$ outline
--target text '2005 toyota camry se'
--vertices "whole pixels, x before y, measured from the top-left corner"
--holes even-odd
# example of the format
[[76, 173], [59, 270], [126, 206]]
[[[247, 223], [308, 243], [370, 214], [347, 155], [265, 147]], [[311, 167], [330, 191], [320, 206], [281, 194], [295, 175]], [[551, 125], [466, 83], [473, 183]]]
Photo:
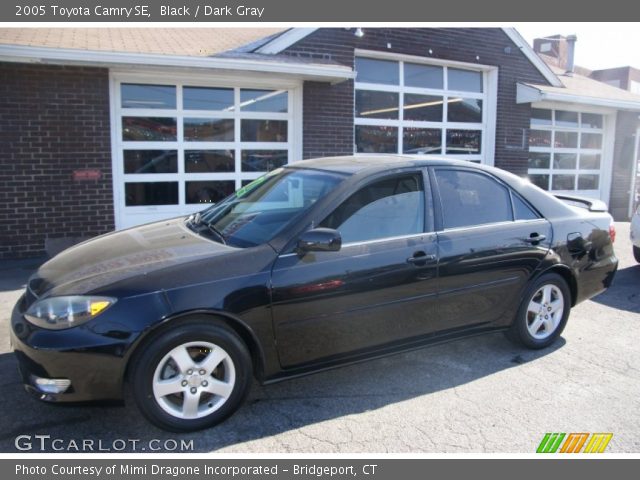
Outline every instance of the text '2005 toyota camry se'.
[[110, 233], [68, 249], [43, 265], [32, 278], [12, 314], [12, 342], [26, 388], [48, 402], [120, 399], [127, 384], [145, 417], [167, 430], [188, 431], [212, 426], [232, 414], [244, 400], [254, 374], [264, 384], [343, 364], [478, 333], [504, 330], [511, 339], [530, 348], [543, 348], [554, 342], [564, 329], [571, 307], [607, 289], [618, 267], [612, 244], [615, 233], [611, 217], [600, 202], [571, 198], [558, 199], [508, 172], [460, 161], [395, 157], [363, 158], [346, 157], [301, 161], [273, 171], [200, 213]]

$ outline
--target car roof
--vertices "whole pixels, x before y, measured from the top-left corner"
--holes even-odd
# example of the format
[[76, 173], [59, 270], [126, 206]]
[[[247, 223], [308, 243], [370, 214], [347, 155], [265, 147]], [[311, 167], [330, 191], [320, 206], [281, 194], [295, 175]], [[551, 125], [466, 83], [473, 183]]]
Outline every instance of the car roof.
[[300, 161], [287, 165], [286, 168], [303, 169], [310, 169], [327, 171], [351, 175], [364, 172], [368, 173], [406, 167], [423, 167], [441, 165], [470, 166], [477, 166], [477, 164], [462, 160], [453, 160], [449, 158], [436, 156], [426, 155], [419, 158], [402, 155], [367, 155], [363, 156], [341, 156], [316, 158], [309, 160]]

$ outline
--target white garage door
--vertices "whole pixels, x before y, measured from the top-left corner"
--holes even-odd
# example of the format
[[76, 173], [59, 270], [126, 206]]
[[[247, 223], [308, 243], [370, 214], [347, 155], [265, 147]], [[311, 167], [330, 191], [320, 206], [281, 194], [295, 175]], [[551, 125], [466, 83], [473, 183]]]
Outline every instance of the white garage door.
[[237, 86], [229, 82], [171, 81], [171, 77], [158, 77], [113, 76], [112, 107], [114, 121], [113, 164], [116, 224], [119, 229], [198, 211], [220, 200], [257, 177], [294, 159], [294, 87], [274, 87], [274, 83]]
[[530, 181], [544, 189], [557, 193], [567, 193], [596, 198], [608, 201], [606, 185], [607, 180], [605, 147], [606, 143], [605, 132], [606, 114], [541, 108], [532, 108], [531, 128], [529, 138], [529, 153], [528, 174]]

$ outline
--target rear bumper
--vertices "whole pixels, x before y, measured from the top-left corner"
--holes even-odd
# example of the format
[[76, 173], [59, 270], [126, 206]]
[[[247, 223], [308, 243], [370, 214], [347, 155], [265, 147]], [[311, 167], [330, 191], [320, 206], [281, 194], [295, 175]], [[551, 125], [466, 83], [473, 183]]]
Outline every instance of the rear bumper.
[[578, 287], [576, 304], [589, 299], [605, 291], [611, 286], [617, 271], [619, 262], [616, 256], [611, 256], [593, 263], [589, 267], [580, 271], [577, 277], [578, 281]]

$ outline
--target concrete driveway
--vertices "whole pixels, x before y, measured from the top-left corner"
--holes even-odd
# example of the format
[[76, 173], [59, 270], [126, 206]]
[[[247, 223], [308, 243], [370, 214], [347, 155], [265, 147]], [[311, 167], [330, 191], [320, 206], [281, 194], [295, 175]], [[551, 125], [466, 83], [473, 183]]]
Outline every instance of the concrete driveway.
[[[607, 452], [640, 452], [640, 268], [633, 259], [628, 238], [629, 223], [617, 223], [618, 238], [615, 245], [621, 267], [610, 291], [574, 308], [562, 339], [552, 348], [534, 352], [515, 347], [500, 334], [478, 337], [360, 364], [270, 386], [254, 385], [249, 400], [233, 417], [219, 427], [189, 435], [175, 435], [158, 430], [143, 419], [134, 406], [64, 406], [43, 404], [27, 395], [21, 387], [13, 354], [9, 352], [8, 327], [10, 311], [33, 268], [23, 263], [0, 266], [0, 424], [0, 451], [14, 452], [17, 435], [30, 440], [36, 453], [42, 445], [72, 450], [84, 440], [94, 440], [94, 447], [117, 449], [148, 451], [152, 447], [179, 452], [181, 439], [196, 452], [284, 453], [346, 452], [533, 452], [546, 432], [613, 432]], [[43, 440], [35, 435], [50, 435]]]

